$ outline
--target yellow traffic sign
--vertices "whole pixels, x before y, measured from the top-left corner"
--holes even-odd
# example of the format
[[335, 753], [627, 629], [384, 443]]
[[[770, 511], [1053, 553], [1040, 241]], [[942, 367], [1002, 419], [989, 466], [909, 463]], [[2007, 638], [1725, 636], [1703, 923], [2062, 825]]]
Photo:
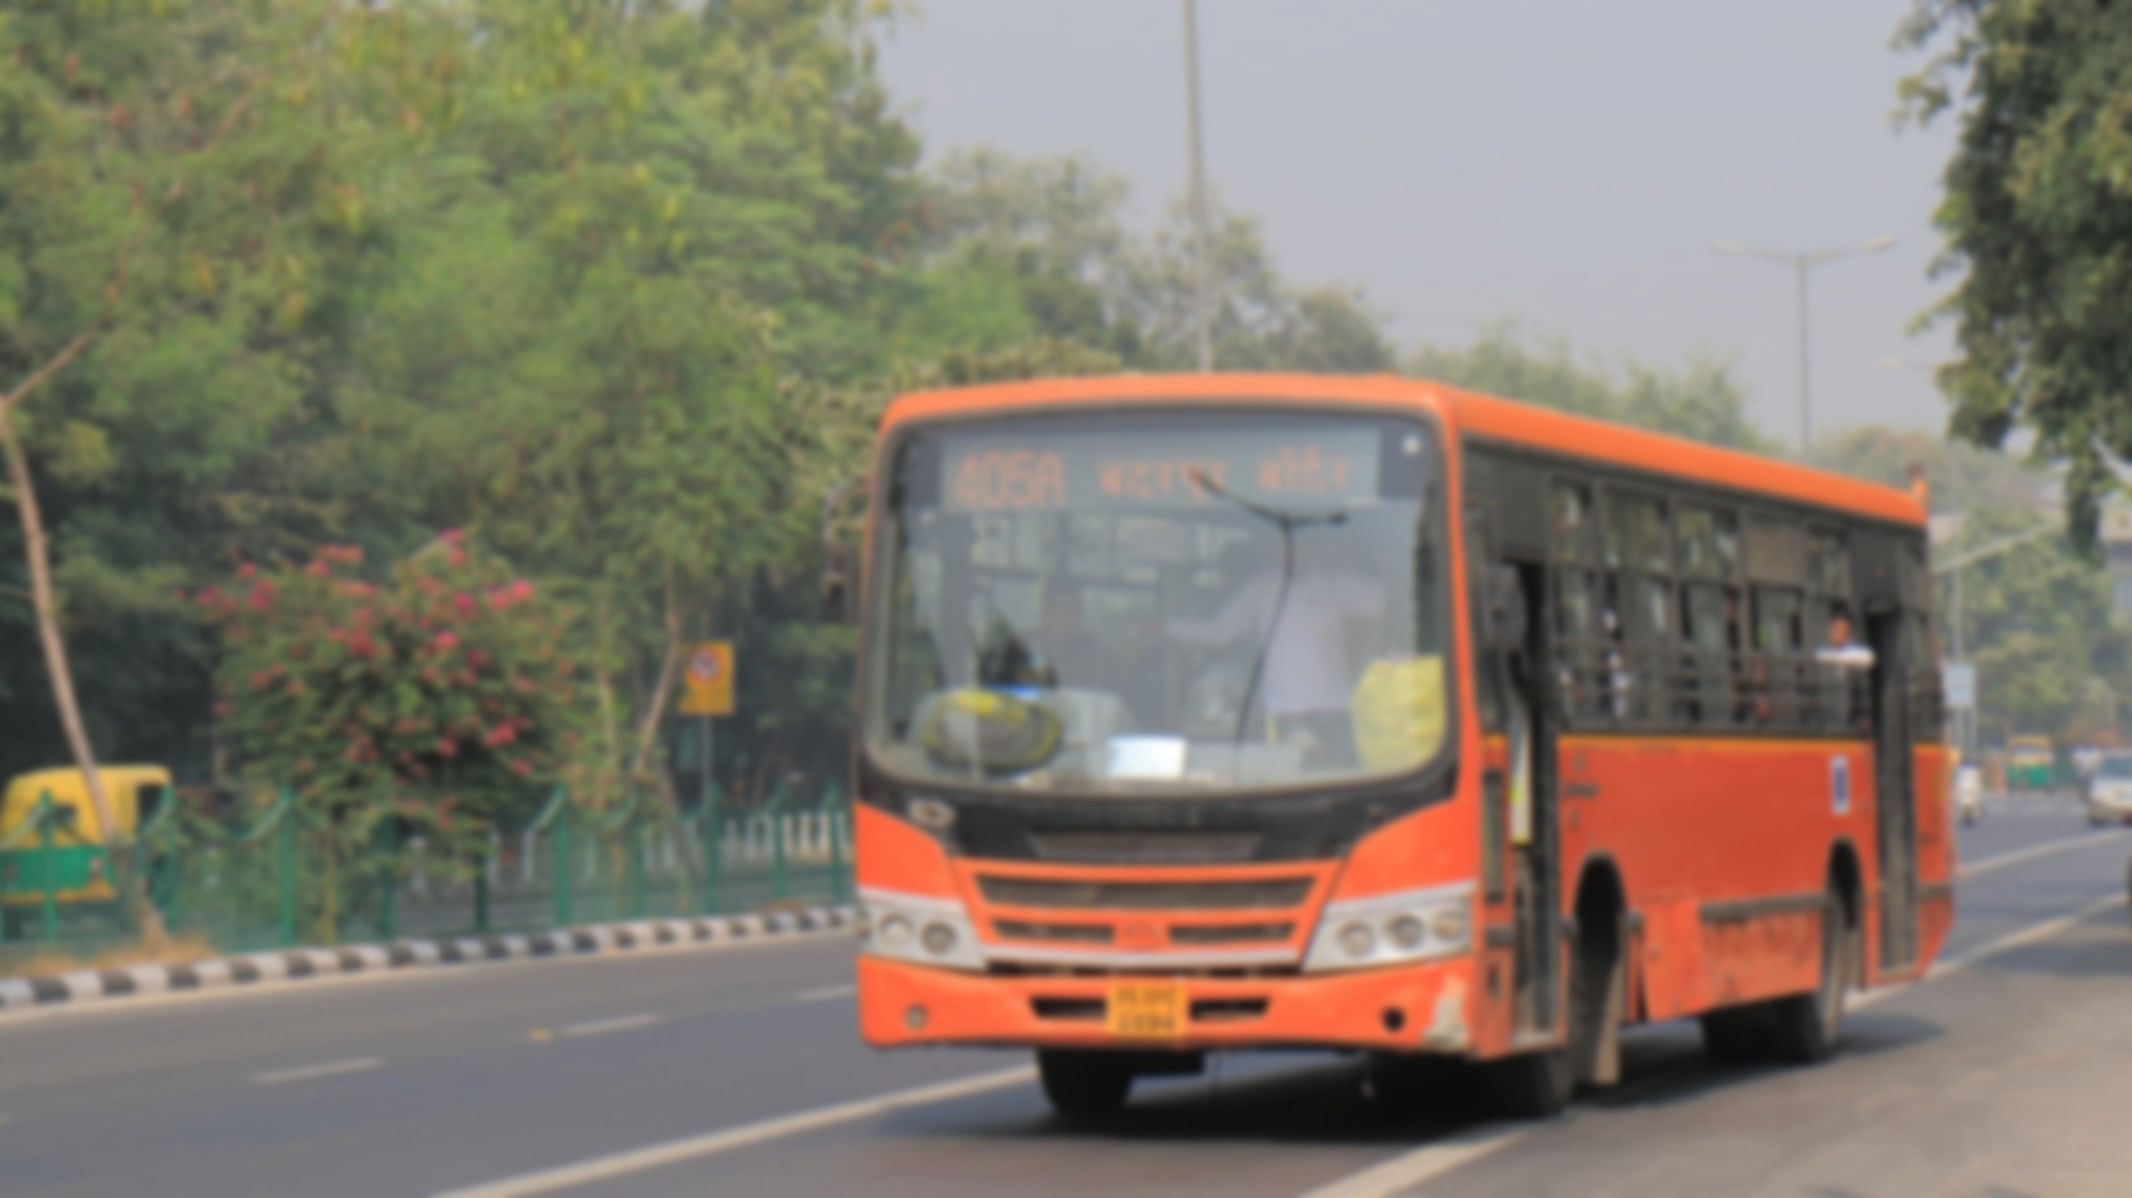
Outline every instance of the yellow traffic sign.
[[680, 715], [705, 717], [728, 716], [734, 712], [734, 654], [732, 644], [726, 640], [699, 644], [691, 650], [683, 679], [684, 691], [678, 709]]

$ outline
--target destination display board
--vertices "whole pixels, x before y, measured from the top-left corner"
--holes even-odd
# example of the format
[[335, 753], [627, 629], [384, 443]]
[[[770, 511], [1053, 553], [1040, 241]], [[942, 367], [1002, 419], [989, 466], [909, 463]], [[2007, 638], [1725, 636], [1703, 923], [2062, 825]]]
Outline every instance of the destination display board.
[[940, 457], [939, 493], [944, 507], [963, 512], [1199, 506], [1220, 501], [1210, 488], [1264, 503], [1334, 505], [1376, 498], [1379, 485], [1381, 431], [1375, 428], [1335, 427], [1320, 429], [1203, 429], [1134, 433], [1034, 431], [1024, 437], [991, 433], [945, 436]]

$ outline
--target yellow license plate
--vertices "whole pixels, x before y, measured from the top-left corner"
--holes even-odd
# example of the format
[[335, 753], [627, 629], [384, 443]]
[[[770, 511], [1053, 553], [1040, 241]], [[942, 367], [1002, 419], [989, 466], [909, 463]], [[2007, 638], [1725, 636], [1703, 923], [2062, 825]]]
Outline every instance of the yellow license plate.
[[1186, 992], [1180, 983], [1162, 981], [1113, 982], [1109, 992], [1105, 1027], [1112, 1036], [1130, 1038], [1174, 1038], [1182, 1035], [1185, 1029], [1188, 1007]]

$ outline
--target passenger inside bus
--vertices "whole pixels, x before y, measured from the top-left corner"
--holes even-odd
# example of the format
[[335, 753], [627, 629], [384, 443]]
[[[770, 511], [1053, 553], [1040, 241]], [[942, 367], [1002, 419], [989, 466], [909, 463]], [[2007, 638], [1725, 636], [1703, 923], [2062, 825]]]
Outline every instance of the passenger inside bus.
[[1041, 685], [1112, 692], [1134, 717], [1161, 710], [1159, 662], [1127, 656], [1088, 628], [1084, 605], [1084, 585], [1076, 578], [1061, 574], [1050, 579], [1043, 589], [1037, 628], [1032, 638], [1034, 680]]
[[[1262, 654], [1254, 698], [1239, 697], [1251, 705], [1249, 719], [1263, 719], [1272, 739], [1303, 743], [1306, 758], [1315, 768], [1350, 764], [1354, 755], [1350, 706], [1362, 669], [1354, 649], [1356, 624], [1368, 625], [1360, 640], [1373, 651], [1383, 643], [1388, 612], [1385, 585], [1371, 574], [1357, 545], [1330, 528], [1311, 528], [1295, 534], [1294, 567], [1284, 594], [1279, 566], [1263, 567], [1246, 579], [1210, 619], [1175, 618], [1167, 623], [1168, 634], [1186, 644], [1246, 648], [1255, 656]], [[1228, 561], [1279, 562], [1279, 554], [1237, 548]], [[1246, 723], [1246, 735], [1257, 729]]]

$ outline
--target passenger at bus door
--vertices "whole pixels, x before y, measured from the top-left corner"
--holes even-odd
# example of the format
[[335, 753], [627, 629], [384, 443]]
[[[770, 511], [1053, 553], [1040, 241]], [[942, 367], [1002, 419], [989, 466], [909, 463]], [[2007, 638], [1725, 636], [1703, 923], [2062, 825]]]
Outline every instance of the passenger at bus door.
[[1831, 612], [1828, 628], [1828, 642], [1816, 655], [1817, 659], [1834, 674], [1833, 683], [1837, 698], [1837, 713], [1841, 726], [1864, 729], [1870, 708], [1863, 695], [1866, 673], [1875, 662], [1875, 655], [1870, 648], [1856, 641], [1848, 612], [1839, 606]]

